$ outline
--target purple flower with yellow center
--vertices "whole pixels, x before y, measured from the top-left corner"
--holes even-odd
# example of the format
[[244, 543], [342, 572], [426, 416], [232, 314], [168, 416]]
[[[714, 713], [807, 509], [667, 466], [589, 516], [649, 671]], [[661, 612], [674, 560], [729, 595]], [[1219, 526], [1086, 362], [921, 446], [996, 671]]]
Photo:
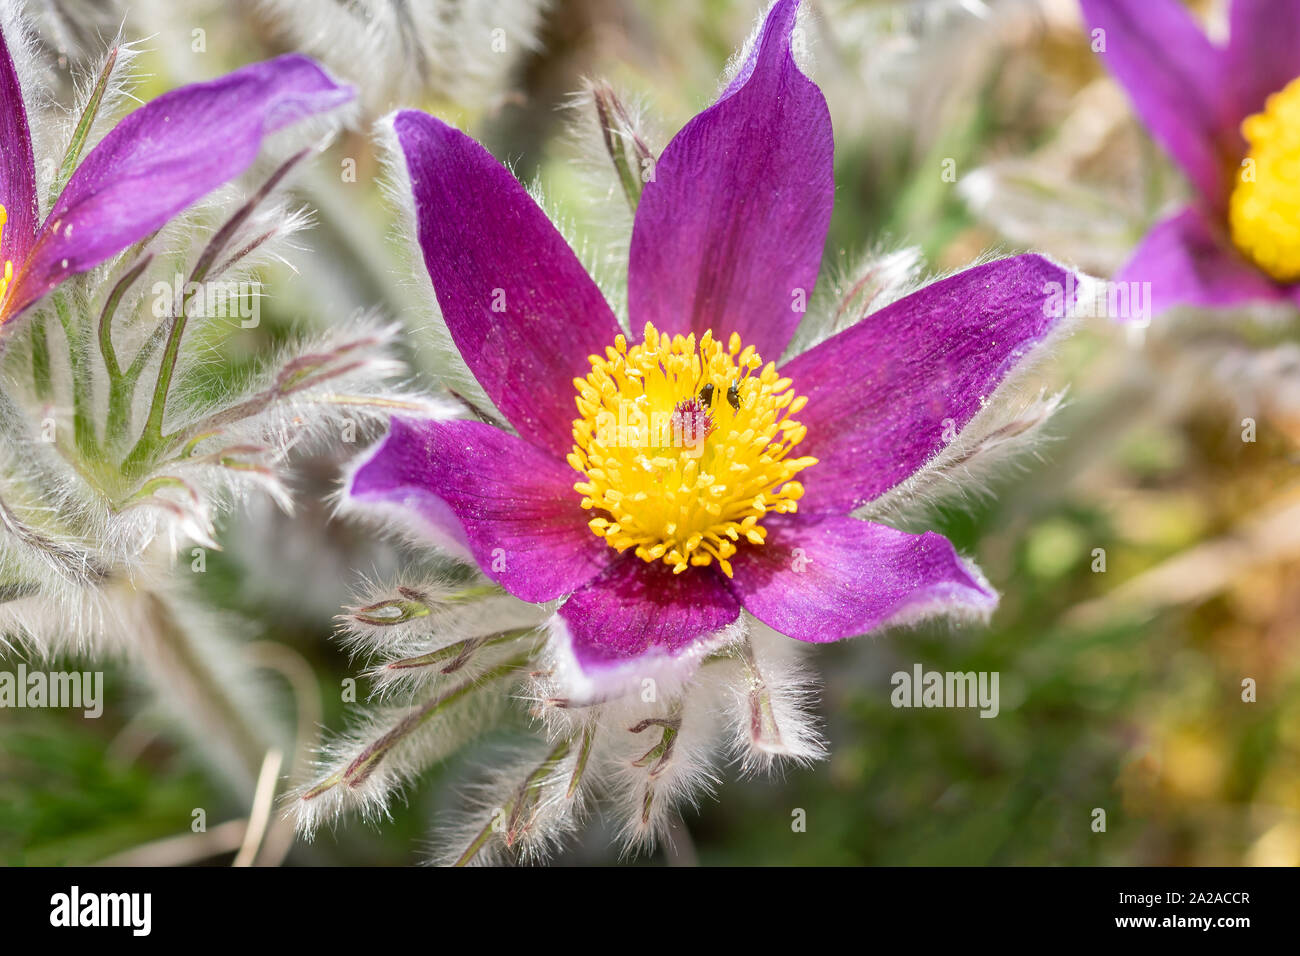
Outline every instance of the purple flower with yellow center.
[[1127, 91], [1146, 128], [1183, 170], [1196, 191], [1195, 202], [1153, 227], [1117, 278], [1121, 281], [1149, 281], [1155, 310], [1179, 305], [1226, 306], [1255, 301], [1300, 303], [1300, 2], [1296, 0], [1232, 0], [1226, 46], [1212, 43], [1179, 0], [1082, 0], [1083, 10], [1105, 64]]
[[264, 139], [287, 126], [351, 101], [352, 89], [334, 83], [317, 64], [303, 56], [289, 55], [243, 68], [216, 80], [186, 86], [162, 95], [128, 115], [82, 158], [88, 127], [79, 126], [70, 149], [57, 167], [58, 182], [66, 181], [42, 218], [32, 138], [24, 96], [6, 38], [0, 33], [0, 269], [0, 327], [10, 323], [66, 279], [94, 268], [150, 235], [202, 197], [245, 171], [256, 160]]
[[850, 516], [926, 468], [1058, 322], [1044, 304], [1047, 289], [1065, 284], [1066, 271], [1034, 255], [989, 263], [927, 286], [794, 357], [783, 360], [819, 271], [833, 203], [832, 132], [826, 101], [791, 55], [798, 0], [781, 0], [770, 10], [748, 56], [717, 102], [686, 124], [659, 157], [637, 205], [630, 247], [627, 334], [570, 247], [517, 180], [472, 139], [427, 114], [404, 110], [392, 120], [413, 191], [420, 247], [444, 320], [464, 360], [516, 434], [481, 421], [394, 421], [390, 434], [360, 465], [347, 488], [353, 504], [388, 512], [474, 559], [484, 574], [525, 602], [561, 601], [551, 631], [562, 670], [577, 693], [595, 693], [664, 664], [690, 666], [723, 640], [744, 610], [780, 633], [810, 643], [832, 641], [941, 613], [985, 614], [997, 603], [994, 591], [941, 534], [910, 534]]

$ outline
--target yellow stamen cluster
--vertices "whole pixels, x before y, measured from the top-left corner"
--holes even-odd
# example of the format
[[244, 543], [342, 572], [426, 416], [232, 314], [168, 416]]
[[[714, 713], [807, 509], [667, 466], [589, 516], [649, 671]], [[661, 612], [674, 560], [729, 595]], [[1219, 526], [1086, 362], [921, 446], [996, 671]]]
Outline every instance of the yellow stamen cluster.
[[1250, 116], [1242, 123], [1242, 133], [1249, 144], [1249, 154], [1229, 201], [1229, 221], [1232, 240], [1237, 248], [1277, 281], [1288, 282], [1300, 280], [1300, 82], [1299, 78], [1268, 98], [1264, 112]]
[[[12, 262], [7, 260], [3, 264], [3, 271], [0, 275], [0, 303], [3, 303], [8, 286], [12, 279], [14, 271]], [[4, 228], [7, 222], [7, 212], [4, 206], [0, 203], [0, 244], [2, 244]]]
[[664, 561], [676, 573], [715, 562], [728, 577], [739, 542], [762, 546], [767, 532], [759, 522], [768, 513], [794, 513], [804, 487], [793, 477], [818, 459], [790, 455], [807, 431], [793, 418], [807, 403], [791, 391], [791, 383], [734, 334], [725, 346], [706, 331], [697, 343], [695, 336], [663, 335], [647, 322], [644, 342], [630, 347], [621, 334], [603, 356], [589, 356], [592, 369], [585, 379], [574, 379], [580, 416], [574, 423], [575, 446], [567, 461], [586, 478], [574, 485], [584, 509], [603, 513], [589, 521], [591, 530], [620, 552], [630, 549], [646, 562]]

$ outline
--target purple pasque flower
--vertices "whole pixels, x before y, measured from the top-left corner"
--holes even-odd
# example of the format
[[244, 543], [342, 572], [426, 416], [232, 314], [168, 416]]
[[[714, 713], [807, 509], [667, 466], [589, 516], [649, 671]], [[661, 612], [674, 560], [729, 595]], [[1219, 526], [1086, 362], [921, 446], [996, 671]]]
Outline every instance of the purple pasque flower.
[[829, 642], [938, 613], [988, 613], [997, 597], [978, 572], [937, 533], [912, 534], [849, 516], [922, 470], [971, 419], [1027, 353], [1059, 324], [1043, 301], [1048, 288], [1061, 289], [1067, 272], [1035, 255], [1004, 259], [938, 281], [780, 365], [819, 270], [833, 202], [832, 131], [825, 99], [791, 56], [798, 0], [782, 0], [773, 6], [734, 82], [667, 145], [640, 197], [630, 245], [628, 309], [642, 342], [627, 338], [604, 297], [560, 234], [516, 179], [471, 138], [425, 113], [400, 111], [393, 122], [414, 193], [419, 242], [445, 322], [464, 360], [517, 435], [480, 421], [394, 421], [390, 434], [358, 467], [347, 490], [354, 505], [391, 512], [473, 558], [485, 575], [525, 602], [561, 601], [551, 633], [562, 670], [578, 697], [677, 663], [688, 669], [726, 636], [743, 611], [802, 642]]
[[1300, 109], [1300, 0], [1231, 0], [1227, 45], [1213, 44], [1179, 0], [1082, 0], [1083, 12], [1103, 61], [1127, 91], [1145, 126], [1185, 173], [1197, 192], [1193, 203], [1151, 229], [1117, 279], [1150, 282], [1154, 310], [1179, 305], [1228, 306], [1251, 301], [1300, 303]]
[[162, 95], [125, 117], [82, 159], [42, 219], [33, 143], [24, 94], [7, 40], [0, 31], [0, 270], [0, 326], [8, 324], [66, 279], [98, 265], [151, 234], [203, 196], [245, 171], [255, 161], [264, 138], [298, 121], [335, 108], [352, 99], [353, 91], [332, 81], [316, 63], [300, 55], [288, 55], [245, 67], [216, 80], [186, 86]]

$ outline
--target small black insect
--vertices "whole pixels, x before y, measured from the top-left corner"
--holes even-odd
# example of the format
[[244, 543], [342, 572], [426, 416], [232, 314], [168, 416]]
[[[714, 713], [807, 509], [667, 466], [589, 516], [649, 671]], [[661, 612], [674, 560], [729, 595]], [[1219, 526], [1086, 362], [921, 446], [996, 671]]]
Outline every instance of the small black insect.
[[740, 380], [738, 379], [730, 385], [727, 391], [727, 400], [734, 410], [739, 411], [740, 407], [740, 397], [739, 392]]
[[702, 404], [707, 408], [711, 407], [715, 390], [714, 385], [710, 383], [703, 386], [699, 392], [699, 398]]

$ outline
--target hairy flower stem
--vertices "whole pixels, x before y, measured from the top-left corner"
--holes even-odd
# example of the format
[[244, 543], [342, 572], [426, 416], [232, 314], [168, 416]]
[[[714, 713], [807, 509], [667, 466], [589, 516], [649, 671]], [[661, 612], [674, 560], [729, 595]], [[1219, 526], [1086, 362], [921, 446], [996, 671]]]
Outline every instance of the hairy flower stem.
[[631, 210], [635, 213], [643, 188], [640, 170], [647, 161], [652, 159], [652, 154], [648, 146], [635, 134], [631, 120], [625, 108], [611, 87], [606, 84], [601, 84], [592, 89], [593, 99], [605, 147], [610, 157]]
[[[341, 362], [347, 355], [380, 344], [376, 339], [357, 340], [329, 354], [300, 356], [284, 367], [273, 385], [239, 404], [206, 417], [184, 431], [170, 436], [187, 442], [191, 445], [229, 425], [257, 415], [273, 404], [289, 396], [328, 381], [345, 376], [365, 364], [364, 360]], [[390, 401], [382, 402], [356, 395], [354, 404], [372, 407], [379, 405], [415, 410], [419, 406]]]
[[584, 774], [590, 757], [595, 735], [595, 723], [590, 723], [584, 729], [573, 773], [566, 792], [566, 799], [573, 799], [581, 785]]
[[153, 399], [139, 440], [123, 464], [123, 469], [128, 475], [138, 473], [164, 443], [163, 420], [192, 300], [215, 267], [218, 259], [240, 228], [289, 172], [308, 152], [302, 150], [280, 165], [263, 185], [216, 233], [200, 255], [190, 275], [182, 300], [173, 315], [158, 373]]
[[313, 799], [342, 783], [354, 788], [363, 783], [380, 765], [392, 749], [429, 720], [442, 713], [473, 692], [492, 682], [509, 676], [526, 665], [530, 659], [530, 655], [518, 655], [434, 698], [409, 713], [391, 729], [364, 749], [348, 766], [327, 778], [302, 796], [304, 800]]
[[90, 553], [53, 540], [22, 522], [4, 500], [0, 498], [0, 526], [28, 547], [38, 552], [70, 578], [99, 581], [107, 578], [109, 571]]
[[141, 655], [165, 693], [182, 696], [186, 703], [185, 714], [197, 715], [193, 730], [202, 739], [217, 738], [238, 764], [240, 790], [248, 790], [257, 778], [270, 743], [249, 719], [244, 707], [228, 693], [225, 683], [212, 671], [174, 611], [159, 594], [146, 591], [139, 594], [145, 630], [141, 637], [154, 645]]
[[745, 667], [749, 685], [750, 727], [751, 740], [762, 749], [780, 748], [781, 744], [781, 732], [776, 720], [772, 702], [771, 692], [757, 664], [751, 644], [746, 639], [740, 655]]
[[642, 768], [650, 766], [649, 776], [653, 778], [662, 774], [671, 764], [674, 748], [681, 726], [680, 707], [674, 707], [673, 716], [666, 718], [647, 718], [629, 728], [629, 732], [639, 734], [652, 727], [659, 727], [662, 731], [661, 740], [641, 757], [632, 762], [632, 766]]
[[460, 669], [481, 649], [515, 641], [537, 629], [528, 627], [514, 629], [457, 642], [424, 655], [398, 660], [385, 665], [387, 670], [407, 670], [435, 666], [441, 664], [440, 673], [447, 674]]
[[103, 99], [118, 58], [120, 47], [114, 46], [109, 53], [76, 127], [50, 190], [50, 205], [53, 206], [77, 167], [95, 121], [102, 105]]
[[82, 332], [70, 311], [66, 297], [62, 292], [56, 291], [52, 297], [55, 308], [64, 332], [67, 347], [71, 378], [74, 418], [74, 437], [77, 448], [84, 454], [93, 455], [98, 444], [92, 417], [93, 395], [92, 370], [88, 367]]
[[48, 401], [52, 394], [52, 381], [49, 346], [44, 314], [38, 313], [31, 322], [31, 351], [32, 379], [35, 396], [42, 401]]
[[104, 442], [112, 449], [124, 435], [129, 421], [130, 406], [139, 373], [137, 366], [125, 371], [119, 365], [112, 337], [112, 324], [116, 311], [125, 295], [142, 274], [152, 261], [152, 255], [146, 255], [129, 270], [112, 290], [101, 313], [98, 328], [99, 348], [109, 376], [108, 410], [105, 422]]
[[[434, 598], [414, 587], [400, 585], [397, 589], [398, 597], [375, 602], [364, 606], [345, 608], [348, 613], [341, 617], [372, 626], [390, 626], [429, 616], [433, 610], [433, 604], [450, 605], [506, 593], [497, 584], [487, 584], [468, 587], [456, 592]], [[438, 655], [448, 649], [432, 652]]]
[[572, 745], [572, 739], [564, 739], [555, 746], [546, 757], [524, 780], [512, 798], [492, 816], [453, 865], [459, 868], [467, 865], [486, 845], [494, 833], [500, 830], [504, 819], [505, 840], [508, 846], [513, 845], [522, 830], [528, 827], [523, 815], [531, 812], [547, 779], [567, 756]]

